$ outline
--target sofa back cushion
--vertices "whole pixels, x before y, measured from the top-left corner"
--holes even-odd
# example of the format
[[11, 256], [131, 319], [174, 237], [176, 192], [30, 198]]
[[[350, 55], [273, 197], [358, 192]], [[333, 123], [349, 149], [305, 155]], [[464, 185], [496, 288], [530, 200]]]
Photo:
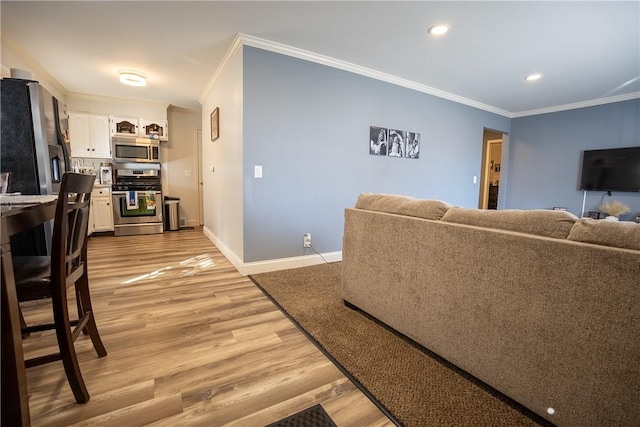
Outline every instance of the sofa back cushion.
[[364, 193], [358, 197], [355, 208], [359, 209], [383, 212], [427, 219], [434, 220], [440, 220], [447, 211], [452, 205], [442, 201], [436, 200], [424, 200], [406, 196], [382, 194]]
[[487, 210], [452, 207], [443, 216], [442, 221], [489, 228], [519, 232], [560, 239], [566, 239], [574, 224], [579, 218], [567, 211], [543, 210]]
[[584, 218], [577, 221], [572, 228], [567, 239], [571, 240], [627, 249], [640, 250], [640, 225], [633, 222], [625, 221], [618, 221], [596, 220], [589, 218]]

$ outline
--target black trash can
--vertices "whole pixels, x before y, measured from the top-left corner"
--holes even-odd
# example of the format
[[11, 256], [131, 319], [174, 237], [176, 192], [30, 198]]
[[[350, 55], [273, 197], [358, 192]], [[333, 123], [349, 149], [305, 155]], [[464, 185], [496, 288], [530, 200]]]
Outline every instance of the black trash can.
[[165, 231], [175, 231], [180, 229], [179, 207], [179, 203], [180, 199], [176, 197], [166, 196], [164, 198], [164, 223]]

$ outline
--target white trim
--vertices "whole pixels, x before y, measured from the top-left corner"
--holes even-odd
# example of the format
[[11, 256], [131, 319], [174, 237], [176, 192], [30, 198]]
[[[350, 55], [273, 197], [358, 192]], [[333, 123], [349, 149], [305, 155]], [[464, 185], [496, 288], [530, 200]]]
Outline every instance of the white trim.
[[336, 262], [342, 260], [342, 251], [336, 251], [338, 252], [323, 253], [321, 257], [317, 254], [286, 258], [254, 262], [244, 264], [240, 274], [244, 275], [255, 274], [274, 271], [289, 269], [314, 265], [321, 264], [328, 262]]
[[312, 62], [343, 70], [364, 76], [428, 94], [509, 118], [515, 118], [581, 108], [640, 98], [640, 92], [616, 96], [545, 108], [514, 113], [473, 100], [388, 74], [323, 55], [275, 42], [241, 33], [238, 33], [217, 69], [202, 93], [199, 100], [202, 105], [205, 96], [212, 87], [231, 59], [243, 46], [250, 46]]
[[17, 57], [21, 59], [34, 70], [40, 76], [45, 77], [43, 82], [38, 76], [34, 75], [34, 78], [45, 87], [50, 86], [60, 93], [66, 98], [69, 93], [65, 87], [57, 80], [41, 65], [28, 53], [10, 37], [3, 32], [1, 36], [1, 41], [0, 45], [3, 45], [13, 51]]
[[411, 89], [425, 93], [507, 117], [511, 116], [510, 112], [482, 103], [437, 89], [388, 74], [333, 58], [279, 43], [274, 42], [240, 33], [237, 38], [243, 45], [254, 47], [320, 64], [350, 72]]
[[138, 106], [141, 104], [145, 104], [151, 108], [155, 107], [167, 109], [172, 105], [165, 102], [143, 100], [128, 98], [122, 98], [90, 94], [74, 92], [67, 92], [67, 98], [73, 98], [83, 100], [107, 103], [109, 102], [114, 103], [119, 103], [125, 105]]
[[289, 269], [314, 265], [326, 262], [337, 262], [342, 260], [342, 252], [340, 251], [325, 253], [321, 256], [317, 254], [269, 260], [245, 263], [205, 226], [202, 231], [205, 235], [235, 267], [241, 275], [245, 276], [254, 274]]
[[227, 51], [220, 64], [207, 84], [199, 97], [199, 101], [201, 105], [204, 104], [205, 97], [214, 85], [217, 79], [218, 79], [229, 64], [231, 60], [241, 48], [243, 45], [242, 39], [240, 34], [238, 34]]
[[627, 94], [604, 98], [597, 99], [581, 102], [556, 106], [533, 110], [519, 112], [517, 113], [513, 113], [511, 117], [515, 118], [550, 113], [588, 107], [624, 101], [633, 99], [640, 98], [640, 92], [636, 92]]

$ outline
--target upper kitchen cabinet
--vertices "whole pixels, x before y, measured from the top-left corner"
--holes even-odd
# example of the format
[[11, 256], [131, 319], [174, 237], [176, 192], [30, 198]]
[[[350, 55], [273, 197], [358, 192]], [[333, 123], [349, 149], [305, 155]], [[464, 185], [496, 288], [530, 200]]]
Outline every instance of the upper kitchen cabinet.
[[69, 112], [69, 133], [72, 157], [95, 158], [111, 158], [111, 147], [109, 125], [109, 117], [104, 115], [98, 115], [83, 113]]
[[111, 129], [111, 136], [139, 136], [139, 120], [136, 118], [121, 117], [113, 116], [109, 116], [110, 123]]
[[139, 119], [139, 135], [142, 137], [157, 139], [164, 141], [168, 140], [168, 120], [157, 120]]
[[159, 120], [154, 120], [139, 118], [109, 116], [111, 129], [111, 136], [129, 136], [154, 139], [164, 141], [168, 141], [168, 121], [163, 119]]

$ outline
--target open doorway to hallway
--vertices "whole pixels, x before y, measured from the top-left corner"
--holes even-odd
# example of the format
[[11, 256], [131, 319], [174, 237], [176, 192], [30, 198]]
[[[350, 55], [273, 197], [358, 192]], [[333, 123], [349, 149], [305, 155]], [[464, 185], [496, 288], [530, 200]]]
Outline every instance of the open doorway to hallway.
[[480, 186], [478, 207], [481, 209], [498, 209], [498, 197], [500, 189], [500, 180], [503, 163], [502, 160], [502, 152], [504, 135], [502, 132], [485, 129], [483, 135], [483, 143]]

